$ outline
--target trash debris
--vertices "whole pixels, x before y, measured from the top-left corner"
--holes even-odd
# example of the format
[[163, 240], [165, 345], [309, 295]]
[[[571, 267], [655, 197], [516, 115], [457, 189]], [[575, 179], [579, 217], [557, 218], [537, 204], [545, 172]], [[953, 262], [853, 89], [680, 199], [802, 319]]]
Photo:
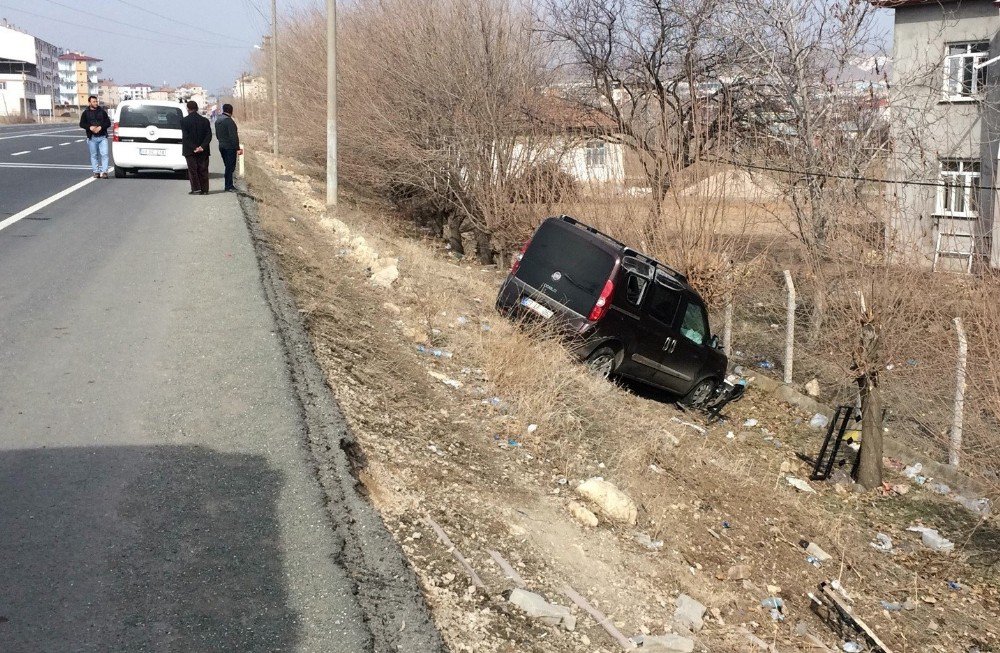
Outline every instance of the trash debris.
[[726, 521], [723, 521], [722, 523], [722, 527], [725, 529], [729, 529], [732, 527], [731, 526], [730, 522]]
[[753, 428], [751, 427], [756, 427], [759, 423], [757, 419], [753, 418], [748, 418], [744, 423], [744, 427]]
[[937, 494], [943, 495], [947, 495], [951, 492], [951, 488], [946, 484], [938, 482], [934, 482], [936, 483], [932, 483], [928, 486], [931, 491]]
[[804, 549], [805, 549], [808, 555], [814, 557], [821, 562], [825, 562], [831, 560], [833, 557], [816, 544], [802, 539], [798, 544]]
[[644, 547], [650, 550], [659, 550], [663, 548], [664, 544], [663, 540], [654, 540], [648, 535], [645, 533], [639, 532], [634, 535], [635, 541]]
[[519, 447], [522, 445], [516, 439], [510, 438], [507, 441], [507, 446], [510, 447]]
[[767, 609], [777, 609], [779, 610], [783, 609], [784, 604], [782, 599], [779, 597], [769, 597], [761, 601], [761, 606]]
[[939, 552], [951, 552], [955, 549], [953, 542], [941, 536], [937, 530], [920, 526], [910, 526], [907, 531], [920, 533], [924, 545], [933, 550]]
[[462, 382], [448, 377], [445, 375], [432, 370], [428, 370], [428, 374], [432, 377], [453, 388], [457, 389], [462, 387]]
[[901, 603], [895, 602], [891, 603], [882, 599], [881, 604], [883, 609], [889, 612], [898, 612], [903, 610], [903, 607]]
[[534, 433], [538, 428], [537, 424], [529, 424], [526, 430], [530, 435], [530, 433]]
[[820, 395], [820, 387], [818, 379], [815, 378], [805, 384], [805, 388], [807, 395], [814, 398], [818, 398]]
[[[816, 594], [811, 592], [807, 595], [811, 598], [813, 610], [822, 618], [838, 633], [844, 633], [844, 626], [848, 626], [864, 638], [868, 646], [869, 653], [893, 653], [868, 625], [854, 614], [850, 605], [835, 591], [831, 582], [825, 581], [820, 583]], [[854, 651], [858, 653], [867, 649], [857, 642], [847, 641], [844, 645], [844, 651]]]
[[577, 493], [598, 507], [605, 516], [614, 521], [635, 525], [638, 515], [637, 506], [631, 498], [611, 483], [598, 477], [594, 477], [584, 482], [575, 489]]
[[464, 316], [461, 316], [456, 319], [456, 324], [460, 326], [465, 326], [468, 322], [468, 318]]
[[836, 579], [829, 583], [829, 587], [838, 592], [845, 601], [851, 602], [852, 600], [841, 583], [840, 579]]
[[728, 431], [726, 435], [726, 438], [729, 439], [733, 439], [736, 437], [734, 432], [732, 431]]
[[863, 651], [863, 647], [859, 643], [851, 641], [848, 641], [843, 644], [842, 648], [845, 653], [860, 653]]
[[416, 350], [420, 353], [440, 358], [445, 358], [449, 359], [453, 357], [453, 353], [442, 349], [434, 348], [429, 348], [423, 345], [417, 345]]
[[869, 543], [871, 547], [881, 552], [886, 553], [892, 552], [893, 548], [893, 544], [891, 538], [886, 534], [879, 532], [876, 536], [875, 541]]
[[691, 428], [703, 435], [707, 433], [706, 429], [702, 427], [689, 422], [683, 421], [676, 417], [672, 417], [671, 420], [672, 421]]
[[823, 429], [827, 427], [829, 423], [829, 417], [821, 413], [816, 413], [811, 419], [809, 423], [810, 427], [818, 429]]
[[699, 632], [703, 627], [704, 623], [703, 619], [707, 610], [706, 606], [695, 599], [685, 594], [680, 594], [677, 599], [675, 612], [673, 616], [673, 623], [692, 632]]
[[921, 474], [922, 470], [922, 463], [917, 462], [913, 465], [905, 467], [903, 471], [903, 475], [910, 479], [914, 479]]
[[758, 361], [757, 366], [761, 369], [767, 370], [771, 370], [775, 367], [774, 363], [770, 361], [765, 359], [765, 360]]
[[959, 495], [955, 499], [968, 510], [981, 516], [989, 516], [991, 509], [991, 505], [989, 499], [985, 498], [977, 499], [970, 499]]
[[814, 489], [805, 481], [796, 477], [790, 476], [786, 476], [786, 482], [793, 487], [802, 492], [809, 493], [816, 493], [816, 490]]
[[576, 619], [572, 614], [570, 608], [550, 603], [541, 595], [519, 588], [515, 588], [510, 593], [507, 600], [518, 607], [530, 617], [538, 620], [549, 625], [561, 625], [567, 630], [575, 630]]
[[809, 564], [816, 567], [820, 567], [821, 563], [819, 559], [814, 556], [807, 556], [806, 561]]
[[949, 589], [953, 591], [958, 591], [962, 590], [962, 585], [958, 582], [949, 580], [948, 585]]

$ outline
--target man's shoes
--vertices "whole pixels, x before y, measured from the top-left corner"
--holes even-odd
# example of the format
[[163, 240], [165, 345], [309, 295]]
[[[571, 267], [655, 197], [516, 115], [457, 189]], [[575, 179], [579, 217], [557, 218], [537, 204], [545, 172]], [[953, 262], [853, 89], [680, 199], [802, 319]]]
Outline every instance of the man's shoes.
[[237, 188], [235, 187], [231, 187], [227, 188], [224, 188], [225, 192], [237, 192]]
[[199, 194], [199, 191], [195, 191], [193, 190], [188, 193], [190, 195], [194, 195]]
[[105, 172], [106, 173], [101, 173], [100, 176], [101, 179], [108, 179], [109, 177], [107, 173]]
[[199, 194], [204, 195], [208, 195], [209, 193], [209, 191], [205, 190], [203, 190], [199, 192], [201, 193]]
[[93, 178], [98, 179], [101, 177], [100, 173], [94, 173], [93, 176]]

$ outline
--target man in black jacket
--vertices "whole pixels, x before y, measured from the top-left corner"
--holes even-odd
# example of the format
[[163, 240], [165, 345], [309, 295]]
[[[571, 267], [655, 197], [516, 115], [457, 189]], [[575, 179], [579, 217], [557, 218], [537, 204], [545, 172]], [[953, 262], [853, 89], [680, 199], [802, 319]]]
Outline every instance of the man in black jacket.
[[187, 106], [189, 114], [181, 119], [182, 141], [182, 153], [186, 158], [191, 189], [190, 194], [198, 194], [207, 195], [209, 186], [209, 145], [212, 139], [212, 133], [210, 121], [198, 113], [198, 104], [194, 101], [188, 101]]
[[233, 176], [237, 161], [237, 156], [243, 153], [240, 143], [237, 125], [232, 118], [233, 108], [231, 104], [224, 104], [222, 108], [223, 115], [216, 119], [215, 128], [219, 148], [225, 167], [225, 191], [232, 192], [236, 191], [233, 180]]
[[108, 142], [108, 131], [112, 123], [105, 109], [98, 106], [98, 98], [91, 95], [88, 99], [88, 107], [81, 115], [79, 125], [86, 133], [93, 174], [95, 178], [108, 178], [109, 157]]

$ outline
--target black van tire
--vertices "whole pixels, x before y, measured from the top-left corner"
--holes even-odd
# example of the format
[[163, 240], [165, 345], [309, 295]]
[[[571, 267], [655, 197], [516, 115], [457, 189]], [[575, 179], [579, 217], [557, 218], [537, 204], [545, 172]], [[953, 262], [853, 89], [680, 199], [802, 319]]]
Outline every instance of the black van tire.
[[617, 367], [617, 360], [618, 354], [612, 347], [604, 346], [597, 349], [588, 356], [586, 363], [587, 366], [593, 373], [606, 379], [613, 375]]
[[716, 385], [716, 380], [709, 378], [699, 381], [679, 402], [681, 405], [686, 406], [697, 407], [702, 405], [711, 397]]
[[126, 170], [118, 166], [114, 166], [114, 176], [117, 178], [122, 178], [126, 177]]

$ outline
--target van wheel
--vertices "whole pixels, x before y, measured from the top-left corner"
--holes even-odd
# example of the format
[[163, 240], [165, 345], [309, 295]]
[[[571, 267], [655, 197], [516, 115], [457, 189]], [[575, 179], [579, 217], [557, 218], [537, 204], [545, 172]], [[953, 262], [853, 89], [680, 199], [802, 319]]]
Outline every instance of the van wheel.
[[679, 402], [681, 405], [686, 406], [698, 407], [703, 405], [711, 398], [716, 386], [716, 382], [712, 379], [704, 379], [694, 386]]
[[606, 379], [610, 378], [615, 371], [616, 365], [617, 353], [610, 347], [601, 347], [596, 350], [587, 358], [586, 363], [591, 372], [600, 377]]
[[123, 168], [116, 166], [115, 166], [114, 170], [114, 174], [115, 178], [122, 178], [126, 177], [126, 172]]

